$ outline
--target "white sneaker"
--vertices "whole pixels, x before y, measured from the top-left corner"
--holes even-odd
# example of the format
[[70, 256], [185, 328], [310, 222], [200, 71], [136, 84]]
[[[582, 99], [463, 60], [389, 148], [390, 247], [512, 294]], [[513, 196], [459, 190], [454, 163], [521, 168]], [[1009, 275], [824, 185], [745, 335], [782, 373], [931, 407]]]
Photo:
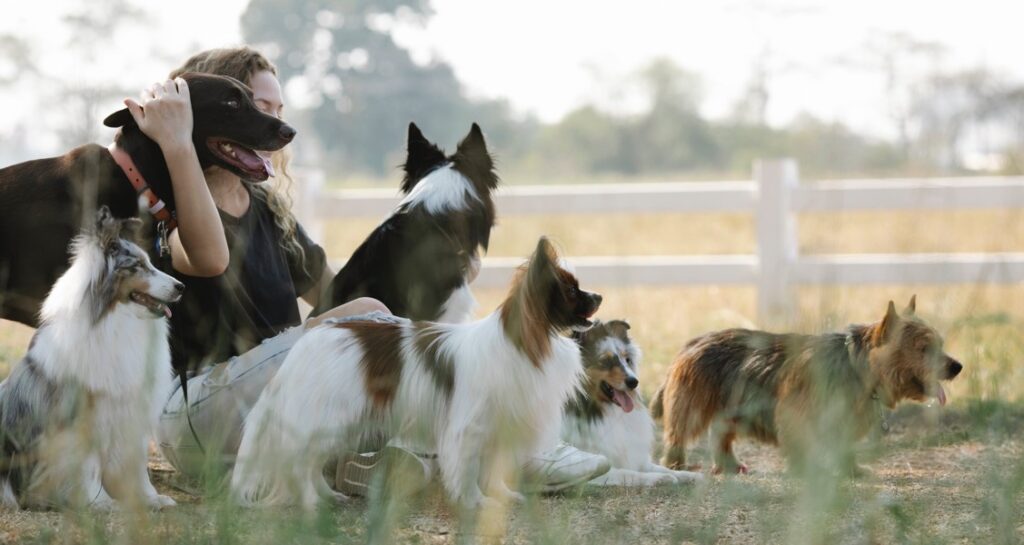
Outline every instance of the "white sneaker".
[[608, 472], [612, 466], [604, 456], [583, 451], [563, 442], [554, 448], [536, 455], [524, 464], [522, 491], [530, 493], [549, 493], [559, 491], [585, 483]]
[[435, 461], [426, 455], [421, 455], [400, 446], [389, 445], [376, 452], [364, 453], [349, 452], [337, 464], [334, 485], [335, 489], [347, 495], [367, 497], [375, 475], [388, 468], [391, 478], [401, 482], [404, 494], [412, 494], [426, 487], [433, 477]]

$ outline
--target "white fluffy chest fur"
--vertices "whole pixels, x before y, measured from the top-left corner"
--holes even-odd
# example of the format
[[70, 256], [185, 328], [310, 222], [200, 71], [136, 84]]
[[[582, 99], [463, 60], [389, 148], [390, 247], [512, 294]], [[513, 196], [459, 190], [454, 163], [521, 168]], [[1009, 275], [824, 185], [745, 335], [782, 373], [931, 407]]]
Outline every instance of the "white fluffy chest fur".
[[651, 461], [651, 454], [655, 437], [655, 425], [644, 404], [638, 400], [633, 411], [627, 413], [617, 406], [609, 406], [605, 409], [603, 418], [592, 421], [578, 418], [570, 413], [566, 415], [562, 433], [563, 440], [585, 451], [601, 454], [608, 458], [613, 467], [638, 471], [645, 471]]
[[453, 329], [445, 344], [451, 349], [455, 365], [455, 387], [450, 403], [448, 425], [471, 425], [467, 420], [486, 421], [494, 434], [527, 436], [532, 444], [521, 445], [526, 454], [557, 441], [558, 425], [551, 422], [560, 419], [561, 406], [580, 382], [582, 369], [578, 347], [572, 340], [560, 336], [552, 336], [551, 354], [536, 368], [504, 334], [498, 312], [483, 320]]
[[[165, 319], [140, 319], [135, 311], [122, 304], [116, 306], [95, 325], [86, 317], [61, 317], [46, 324], [38, 332], [29, 354], [46, 376], [58, 382], [70, 382], [82, 385], [96, 401], [109, 400], [112, 411], [146, 415], [148, 420], [155, 421], [171, 387], [171, 370], [170, 355], [167, 339], [167, 324]], [[109, 418], [119, 418], [116, 414]]]

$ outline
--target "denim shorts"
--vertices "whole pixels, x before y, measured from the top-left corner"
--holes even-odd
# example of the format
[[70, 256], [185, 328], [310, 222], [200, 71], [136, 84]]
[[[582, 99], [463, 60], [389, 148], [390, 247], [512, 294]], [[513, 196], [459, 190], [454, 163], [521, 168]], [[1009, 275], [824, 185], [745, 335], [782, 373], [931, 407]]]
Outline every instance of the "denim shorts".
[[[185, 413], [186, 408], [180, 385], [170, 396], [160, 417], [156, 434], [159, 447], [163, 455], [175, 469], [189, 477], [199, 477], [210, 460], [232, 466], [241, 440], [242, 423], [263, 390], [281, 366], [291, 348], [303, 335], [306, 327], [299, 325], [266, 339], [259, 345], [240, 355], [218, 364], [207, 367], [199, 374], [188, 379], [188, 412], [191, 422], [191, 430]], [[324, 321], [330, 323], [350, 321], [379, 321], [396, 322], [405, 320], [377, 311], [371, 313]]]

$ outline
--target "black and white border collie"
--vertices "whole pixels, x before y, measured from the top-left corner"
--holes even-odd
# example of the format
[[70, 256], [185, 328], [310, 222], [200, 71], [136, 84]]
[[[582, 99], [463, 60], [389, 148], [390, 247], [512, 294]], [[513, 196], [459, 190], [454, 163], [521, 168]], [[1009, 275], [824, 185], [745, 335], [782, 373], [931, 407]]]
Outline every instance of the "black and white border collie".
[[600, 295], [580, 290], [576, 277], [560, 266], [557, 252], [548, 240], [542, 237], [529, 261], [520, 268], [504, 303], [485, 319], [465, 324], [402, 321], [398, 323], [360, 322], [330, 322], [310, 330], [298, 342], [247, 417], [231, 484], [232, 496], [243, 505], [299, 504], [312, 509], [323, 498], [339, 500], [346, 497], [330, 489], [321, 471], [328, 455], [353, 446], [366, 431], [382, 431], [402, 441], [423, 445], [437, 453], [443, 485], [452, 500], [466, 507], [491, 507], [500, 502], [523, 498], [506, 485], [527, 457], [558, 438], [563, 403], [578, 387], [582, 373], [579, 346], [562, 333], [588, 327], [601, 301]]
[[168, 305], [180, 298], [184, 285], [153, 267], [144, 251], [128, 239], [141, 223], [138, 219], [115, 220], [105, 206], [98, 211], [95, 230], [73, 239], [71, 267], [56, 281], [41, 310], [41, 323], [26, 354], [0, 386], [0, 506], [89, 506], [101, 509], [113, 508], [118, 503], [125, 507], [162, 507], [174, 505], [173, 499], [156, 493], [147, 473], [148, 442], [170, 389], [172, 375], [167, 335]]
[[572, 337], [579, 343], [586, 377], [580, 390], [566, 404], [561, 439], [582, 450], [604, 455], [613, 466], [609, 472], [593, 480], [588, 484], [622, 486], [648, 486], [663, 484], [695, 482], [703, 477], [698, 473], [670, 470], [651, 461], [655, 438], [655, 425], [636, 389], [639, 384], [637, 374], [642, 354], [640, 349], [628, 336], [629, 324], [623, 320], [612, 320], [607, 322], [596, 321], [593, 327], [585, 331], [575, 333]]
[[321, 303], [311, 312], [313, 316], [359, 297], [372, 297], [386, 305], [394, 315], [412, 319], [456, 323], [468, 321], [477, 305], [468, 285], [480, 268], [480, 248], [487, 251], [490, 233], [495, 221], [495, 209], [492, 194], [499, 182], [481, 130], [475, 123], [452, 156], [448, 156], [434, 144], [426, 140], [416, 125], [410, 123], [408, 135], [408, 149], [401, 189], [405, 196], [397, 208], [355, 251], [321, 298]]

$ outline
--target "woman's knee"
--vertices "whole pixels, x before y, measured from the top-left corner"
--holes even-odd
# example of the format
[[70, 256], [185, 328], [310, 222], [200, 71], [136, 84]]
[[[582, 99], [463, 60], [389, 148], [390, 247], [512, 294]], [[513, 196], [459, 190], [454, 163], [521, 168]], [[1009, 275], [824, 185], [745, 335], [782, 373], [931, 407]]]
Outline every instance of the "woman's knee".
[[392, 314], [388, 307], [378, 300], [370, 297], [361, 297], [330, 309], [324, 312], [318, 316], [307, 321], [306, 327], [308, 328], [317, 326], [324, 320], [332, 318], [341, 318], [365, 314], [372, 312], [382, 312], [388, 314]]
[[339, 316], [348, 316], [373, 312], [382, 312], [388, 314], [392, 314], [389, 308], [380, 301], [374, 298], [368, 297], [360, 297], [331, 310], [339, 310], [344, 312]]

